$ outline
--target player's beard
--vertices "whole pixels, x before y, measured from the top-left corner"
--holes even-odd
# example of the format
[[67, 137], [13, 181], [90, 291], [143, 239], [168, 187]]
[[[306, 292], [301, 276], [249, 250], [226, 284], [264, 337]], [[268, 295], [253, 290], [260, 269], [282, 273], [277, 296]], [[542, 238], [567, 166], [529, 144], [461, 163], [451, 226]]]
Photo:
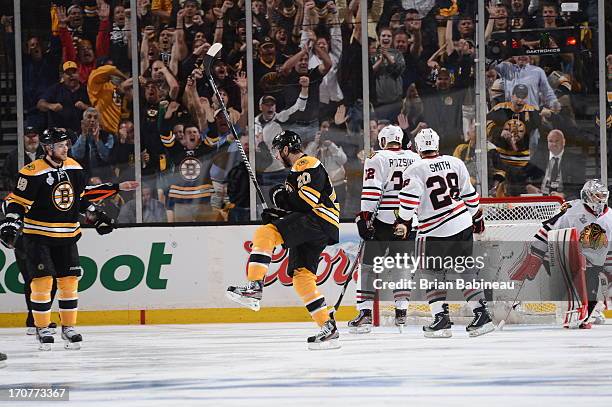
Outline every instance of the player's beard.
[[287, 168], [291, 168], [292, 166], [291, 161], [290, 163], [289, 158], [281, 155], [281, 158], [285, 167]]

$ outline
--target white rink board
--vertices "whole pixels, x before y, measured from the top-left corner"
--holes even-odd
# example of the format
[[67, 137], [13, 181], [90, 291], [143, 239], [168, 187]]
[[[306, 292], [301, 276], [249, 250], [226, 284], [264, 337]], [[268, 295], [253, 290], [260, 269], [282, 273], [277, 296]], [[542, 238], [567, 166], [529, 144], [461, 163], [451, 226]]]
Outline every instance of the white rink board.
[[[256, 229], [256, 225], [240, 226], [162, 227], [121, 228], [106, 236], [100, 236], [91, 229], [86, 230], [78, 245], [84, 271], [84, 278], [93, 281], [92, 285], [80, 293], [79, 309], [84, 311], [201, 308], [236, 308], [235, 304], [227, 300], [224, 293], [228, 285], [245, 282], [246, 276], [246, 264], [249, 253], [246, 247]], [[341, 243], [327, 248], [318, 270], [321, 291], [331, 299], [337, 298], [354, 257], [358, 243], [356, 228], [353, 224], [344, 224], [341, 229]], [[283, 286], [291, 284], [291, 280], [286, 274], [287, 252], [277, 247], [266, 281], [273, 281], [265, 290], [265, 297], [261, 305], [267, 307], [304, 306], [291, 288]], [[7, 257], [4, 265], [0, 260], [0, 312], [26, 312], [23, 295], [12, 291], [17, 277], [13, 252], [2, 247], [0, 258]], [[343, 304], [354, 304], [355, 285], [351, 284]]]

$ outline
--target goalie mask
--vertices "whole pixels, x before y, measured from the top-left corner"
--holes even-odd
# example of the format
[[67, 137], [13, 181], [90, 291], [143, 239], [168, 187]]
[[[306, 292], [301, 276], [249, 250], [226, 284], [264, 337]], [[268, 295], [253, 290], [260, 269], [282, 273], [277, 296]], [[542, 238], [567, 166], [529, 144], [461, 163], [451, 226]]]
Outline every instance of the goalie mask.
[[438, 134], [434, 130], [430, 128], [426, 128], [419, 131], [419, 133], [415, 136], [414, 141], [418, 153], [421, 153], [429, 151], [439, 151], [439, 142], [440, 138]]
[[584, 205], [588, 206], [593, 211], [596, 216], [600, 216], [604, 211], [607, 206], [608, 196], [609, 198], [609, 192], [606, 186], [597, 179], [592, 179], [585, 183], [581, 191], [581, 199]]
[[378, 134], [378, 139], [379, 145], [381, 149], [385, 149], [386, 145], [390, 142], [396, 142], [401, 146], [404, 134], [402, 129], [398, 126], [393, 125], [389, 125], [380, 130]]

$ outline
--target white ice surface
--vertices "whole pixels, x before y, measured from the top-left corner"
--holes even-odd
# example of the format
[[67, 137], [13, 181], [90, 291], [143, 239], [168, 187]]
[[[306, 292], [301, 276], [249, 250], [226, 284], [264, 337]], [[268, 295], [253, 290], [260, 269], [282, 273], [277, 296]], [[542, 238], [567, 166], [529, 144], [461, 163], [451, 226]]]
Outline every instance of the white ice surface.
[[39, 352], [34, 337], [26, 337], [24, 329], [0, 329], [0, 350], [8, 354], [8, 366], [0, 371], [0, 386], [53, 384], [70, 386], [70, 403], [19, 402], [11, 404], [18, 407], [52, 405], [179, 407], [186, 406], [380, 406], [539, 406], [612, 406], [612, 325], [598, 326], [589, 331], [537, 326], [506, 326], [503, 330], [476, 338], [468, 338], [462, 326], [455, 326], [452, 339], [424, 339], [418, 326], [408, 327], [402, 335], [391, 328], [381, 328], [368, 335], [353, 335], [348, 333], [342, 322], [342, 349], [327, 351], [307, 351], [304, 338], [317, 331], [312, 324], [299, 323], [82, 327], [84, 342], [81, 351], [65, 351], [58, 335], [52, 352]]

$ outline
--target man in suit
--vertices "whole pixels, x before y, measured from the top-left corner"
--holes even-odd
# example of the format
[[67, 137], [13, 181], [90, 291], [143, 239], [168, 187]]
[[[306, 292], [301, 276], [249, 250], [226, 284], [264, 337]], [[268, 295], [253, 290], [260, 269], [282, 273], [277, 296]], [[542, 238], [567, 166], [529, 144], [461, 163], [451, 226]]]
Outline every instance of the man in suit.
[[578, 199], [580, 196], [580, 190], [585, 181], [585, 168], [582, 164], [583, 160], [577, 155], [564, 150], [565, 146], [565, 137], [562, 131], [557, 129], [553, 129], [548, 133], [547, 140], [547, 148], [539, 148], [532, 160], [530, 167], [532, 172], [530, 185], [529, 183], [526, 188], [528, 193], [559, 196], [567, 200]]

